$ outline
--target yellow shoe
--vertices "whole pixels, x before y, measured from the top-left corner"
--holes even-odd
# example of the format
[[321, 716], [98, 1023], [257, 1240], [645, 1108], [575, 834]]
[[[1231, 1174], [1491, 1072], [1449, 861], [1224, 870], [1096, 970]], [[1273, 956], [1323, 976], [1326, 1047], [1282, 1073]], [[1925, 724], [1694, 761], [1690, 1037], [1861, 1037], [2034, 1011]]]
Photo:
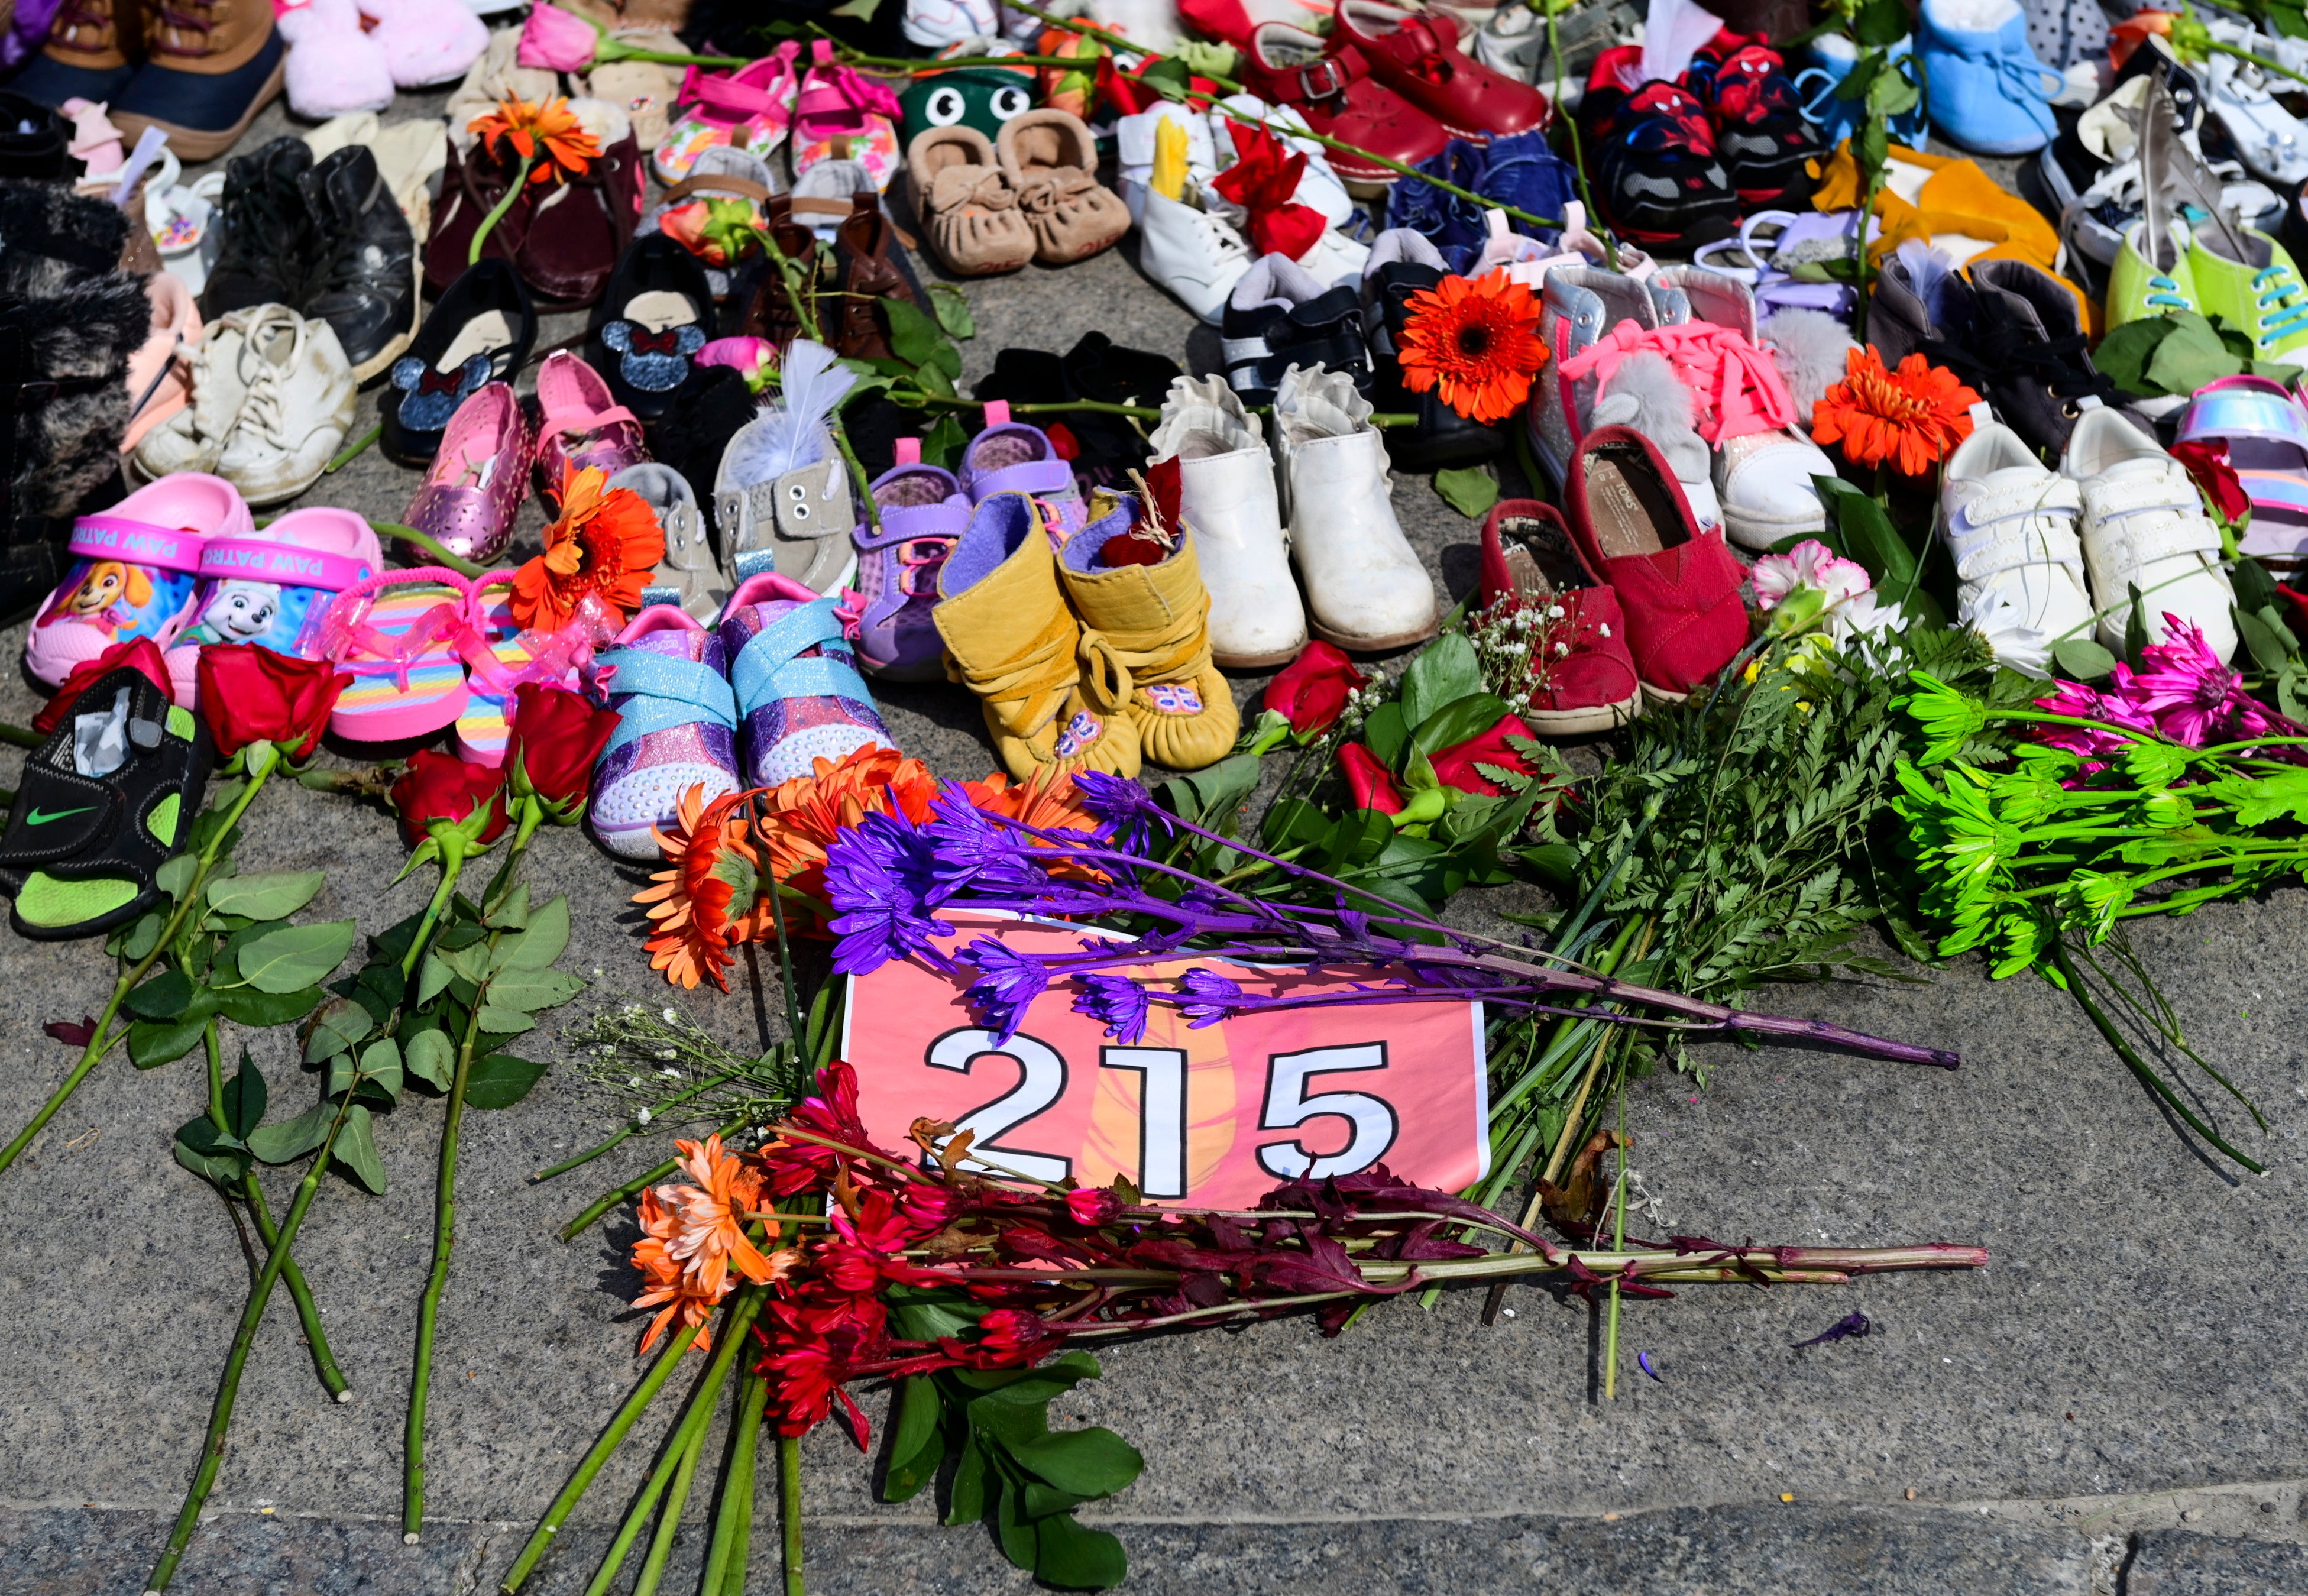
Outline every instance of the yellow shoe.
[[1141, 767], [1138, 731], [1124, 708], [1128, 691], [1108, 692], [1103, 679], [1111, 673], [1085, 669], [1082, 632], [1059, 586], [1055, 556], [1038, 509], [1025, 493], [992, 495], [977, 507], [967, 530], [941, 570], [934, 618], [946, 646], [948, 677], [965, 684], [980, 697], [986, 724], [1005, 768], [1018, 781], [1087, 769], [1131, 777]]
[[1084, 627], [1082, 652], [1086, 670], [1101, 670], [1100, 691], [1124, 705], [1145, 757], [1170, 769], [1197, 771], [1225, 756], [1239, 735], [1239, 717], [1229, 684], [1213, 663], [1207, 624], [1210, 600], [1202, 582], [1190, 528], [1158, 565], [1105, 567], [1098, 557], [1107, 539], [1129, 530], [1136, 514], [1135, 496], [1123, 496], [1108, 509], [1109, 496], [1100, 495], [1089, 524], [1069, 540], [1059, 559], [1059, 574], [1066, 596]]

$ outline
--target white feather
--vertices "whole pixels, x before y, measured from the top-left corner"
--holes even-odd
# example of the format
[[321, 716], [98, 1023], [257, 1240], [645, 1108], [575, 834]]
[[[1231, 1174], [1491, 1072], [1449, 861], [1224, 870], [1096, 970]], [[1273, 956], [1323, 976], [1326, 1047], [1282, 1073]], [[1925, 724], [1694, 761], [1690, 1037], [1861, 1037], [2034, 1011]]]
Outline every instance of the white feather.
[[769, 480], [822, 459], [831, 441], [826, 427], [856, 379], [853, 373], [840, 365], [831, 349], [809, 340], [796, 340], [790, 347], [780, 367], [780, 401], [763, 412], [761, 474], [748, 480]]

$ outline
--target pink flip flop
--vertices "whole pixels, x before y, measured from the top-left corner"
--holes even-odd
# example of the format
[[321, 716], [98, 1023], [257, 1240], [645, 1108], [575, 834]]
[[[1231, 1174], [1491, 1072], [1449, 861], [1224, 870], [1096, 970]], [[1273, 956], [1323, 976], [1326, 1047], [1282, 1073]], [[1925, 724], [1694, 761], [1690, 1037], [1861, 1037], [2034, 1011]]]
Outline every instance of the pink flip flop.
[[616, 403], [605, 380], [581, 358], [564, 350], [550, 355], [540, 368], [536, 387], [542, 417], [536, 461], [544, 498], [556, 512], [564, 473], [591, 466], [611, 477], [629, 466], [650, 460], [641, 423], [629, 410]]
[[59, 587], [43, 602], [29, 632], [24, 660], [30, 674], [50, 687], [60, 686], [75, 666], [94, 660], [112, 644], [148, 637], [165, 650], [194, 617], [202, 543], [211, 537], [245, 537], [254, 530], [249, 508], [231, 484], [214, 475], [179, 472], [140, 488], [104, 513], [76, 518], [67, 549], [73, 559]]
[[197, 660], [202, 644], [253, 643], [293, 658], [319, 659], [325, 617], [336, 594], [374, 576], [384, 567], [378, 537], [365, 519], [345, 509], [312, 506], [293, 510], [246, 535], [211, 537], [202, 543], [193, 620], [166, 652], [175, 701], [185, 709], [197, 708]]
[[529, 455], [527, 426], [511, 386], [492, 382], [477, 390], [452, 416], [437, 452], [407, 513], [406, 524], [429, 536], [457, 556], [478, 563], [492, 562], [509, 542], [525, 488]]
[[346, 589], [332, 603], [323, 624], [323, 655], [354, 677], [332, 712], [330, 730], [354, 741], [389, 743], [428, 735], [454, 721], [469, 702], [463, 645], [473, 587], [463, 576], [443, 566], [385, 572]]
[[573, 622], [551, 634], [523, 630], [512, 615], [512, 601], [515, 572], [494, 572], [475, 582], [461, 644], [469, 670], [467, 704], [456, 720], [452, 738], [461, 758], [494, 767], [503, 763], [509, 739], [515, 691], [524, 682], [575, 688], [594, 651], [581, 625]]

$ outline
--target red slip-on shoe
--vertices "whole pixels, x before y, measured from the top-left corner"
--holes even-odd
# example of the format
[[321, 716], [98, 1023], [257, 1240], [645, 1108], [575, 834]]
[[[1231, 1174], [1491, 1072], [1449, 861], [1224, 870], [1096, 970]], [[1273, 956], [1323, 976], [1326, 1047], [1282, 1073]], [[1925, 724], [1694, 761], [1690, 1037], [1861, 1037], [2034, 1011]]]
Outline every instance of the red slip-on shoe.
[[[1239, 70], [1246, 88], [1270, 105], [1291, 107], [1304, 116], [1311, 131], [1408, 166], [1442, 152], [1449, 139], [1440, 124], [1372, 78], [1368, 64], [1357, 50], [1344, 45], [1325, 55], [1325, 41], [1313, 34], [1286, 24], [1269, 22], [1255, 27]], [[1401, 174], [1340, 149], [1328, 151], [1331, 168], [1347, 183], [1365, 186], [1392, 185]]]
[[1381, 0], [1340, 0], [1329, 41], [1331, 51], [1350, 48], [1361, 54], [1374, 79], [1439, 123], [1451, 135], [1477, 143], [1543, 127], [1549, 116], [1549, 102], [1537, 89], [1498, 73], [1459, 49], [1460, 30], [1449, 13], [1440, 11], [1415, 13]]
[[1606, 426], [1589, 432], [1573, 455], [1564, 494], [1571, 535], [1589, 569], [1601, 574], [1615, 591], [1626, 617], [1629, 648], [1644, 689], [1654, 697], [1675, 703], [1732, 661], [1748, 640], [1749, 623], [1740, 592], [1744, 573], [1718, 529], [1699, 532], [1673, 471], [1649, 439], [1627, 427]]
[[[1481, 590], [1487, 625], [1504, 625], [1534, 647], [1527, 705], [1518, 705], [1525, 722], [1537, 733], [1563, 736], [1607, 731], [1626, 723], [1641, 712], [1643, 694], [1618, 596], [1589, 565], [1556, 509], [1535, 500], [1515, 499], [1495, 505], [1486, 522], [1481, 542]], [[1515, 601], [1503, 617], [1493, 621], [1488, 613], [1503, 598]]]

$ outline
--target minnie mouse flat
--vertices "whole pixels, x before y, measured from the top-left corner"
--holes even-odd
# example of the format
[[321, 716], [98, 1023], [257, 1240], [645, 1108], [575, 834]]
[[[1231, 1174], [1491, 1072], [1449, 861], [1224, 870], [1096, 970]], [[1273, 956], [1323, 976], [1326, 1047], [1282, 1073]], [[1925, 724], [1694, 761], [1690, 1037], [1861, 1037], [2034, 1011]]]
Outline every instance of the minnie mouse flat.
[[536, 310], [527, 286], [508, 262], [487, 256], [455, 279], [421, 325], [408, 353], [392, 366], [381, 404], [382, 444], [388, 455], [405, 463], [421, 465], [435, 458], [452, 417], [465, 401], [491, 382], [509, 383], [526, 361], [536, 334]]
[[661, 414], [689, 373], [692, 360], [712, 335], [713, 301], [710, 286], [698, 260], [674, 239], [660, 233], [638, 237], [622, 258], [592, 315], [587, 350], [593, 367], [605, 377], [616, 402], [646, 421]]

